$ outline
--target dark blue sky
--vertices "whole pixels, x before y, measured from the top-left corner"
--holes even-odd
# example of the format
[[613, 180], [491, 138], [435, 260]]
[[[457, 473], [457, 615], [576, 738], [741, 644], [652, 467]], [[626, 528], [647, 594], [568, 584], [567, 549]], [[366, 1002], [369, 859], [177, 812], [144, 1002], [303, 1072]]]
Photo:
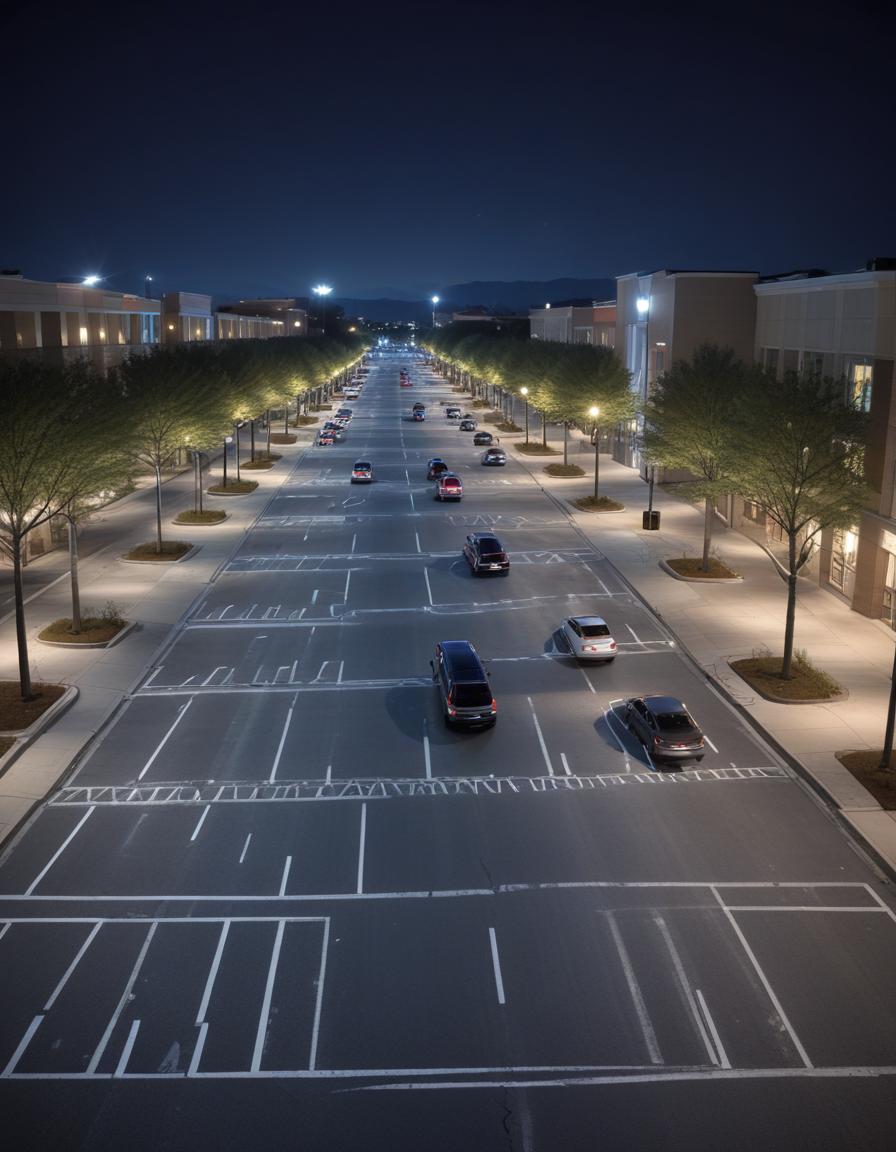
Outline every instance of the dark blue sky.
[[64, 4], [49, 0], [0, 17], [6, 131], [0, 263], [38, 279], [63, 279], [99, 271], [113, 287], [140, 291], [147, 271], [161, 290], [195, 290], [224, 296], [304, 293], [321, 278], [333, 285], [335, 296], [426, 296], [455, 281], [608, 276], [653, 267], [753, 268], [768, 273], [799, 267], [856, 268], [873, 255], [896, 255], [893, 62], [896, 39], [886, 4], [705, 5], [494, 3], [264, 4]]

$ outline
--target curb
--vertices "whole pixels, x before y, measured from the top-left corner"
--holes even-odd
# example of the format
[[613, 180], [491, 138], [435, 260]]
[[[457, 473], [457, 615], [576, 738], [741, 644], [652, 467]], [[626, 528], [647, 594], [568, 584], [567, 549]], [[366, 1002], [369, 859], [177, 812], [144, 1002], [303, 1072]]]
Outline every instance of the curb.
[[138, 621], [131, 621], [108, 641], [91, 643], [84, 643], [42, 640], [39, 636], [35, 637], [37, 642], [50, 647], [76, 650], [107, 649], [113, 647], [138, 626]]
[[[40, 717], [26, 729], [14, 732], [0, 734], [15, 738], [15, 743], [0, 759], [0, 779], [7, 770], [43, 731], [48, 728], [75, 703], [79, 696], [79, 689], [72, 684], [61, 697]], [[21, 826], [21, 822], [13, 828], [5, 839], [11, 839]], [[36, 803], [44, 803], [44, 797]], [[33, 810], [33, 806], [29, 811], [28, 816]]]
[[727, 584], [744, 583], [743, 577], [737, 575], [730, 577], [698, 577], [686, 576], [679, 573], [674, 569], [663, 559], [658, 562], [660, 568], [675, 579], [685, 582], [689, 582], [711, 586], [718, 584]]
[[203, 546], [194, 544], [188, 551], [181, 556], [175, 559], [166, 561], [150, 560], [131, 560], [122, 555], [118, 557], [119, 562], [127, 564], [142, 565], [154, 565], [164, 570], [164, 567], [170, 564], [180, 563], [190, 558]]

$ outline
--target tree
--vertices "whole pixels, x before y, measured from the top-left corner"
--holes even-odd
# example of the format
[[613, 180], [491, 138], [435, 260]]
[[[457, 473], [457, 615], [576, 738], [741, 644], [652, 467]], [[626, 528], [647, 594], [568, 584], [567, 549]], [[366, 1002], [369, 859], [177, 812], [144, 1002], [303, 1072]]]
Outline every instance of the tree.
[[[613, 426], [634, 416], [636, 404], [635, 396], [630, 387], [630, 375], [612, 349], [603, 346], [570, 345], [557, 354], [551, 377], [551, 388], [546, 391], [545, 401], [549, 416], [566, 424], [573, 423], [580, 427], [594, 426], [596, 435], [598, 423]], [[598, 500], [597, 449], [596, 445], [594, 499]], [[590, 414], [592, 407], [598, 407], [599, 416], [595, 418]], [[566, 463], [566, 440], [564, 436], [564, 463]]]
[[682, 487], [687, 494], [704, 499], [704, 536], [701, 568], [708, 573], [715, 500], [736, 488], [734, 470], [740, 455], [736, 413], [745, 389], [747, 377], [745, 368], [731, 349], [705, 344], [696, 349], [691, 361], [677, 361], [657, 382], [645, 410], [644, 448], [649, 459], [668, 468], [685, 469], [696, 478]]
[[780, 383], [757, 368], [752, 375], [751, 387], [743, 391], [738, 420], [742, 449], [737, 468], [741, 491], [759, 504], [768, 518], [780, 527], [787, 541], [788, 564], [782, 575], [788, 588], [784, 648], [781, 673], [783, 680], [791, 677], [798, 576], [810, 557], [821, 533], [827, 528], [846, 528], [856, 522], [869, 497], [863, 466], [868, 416], [845, 402], [842, 382], [788, 373]]

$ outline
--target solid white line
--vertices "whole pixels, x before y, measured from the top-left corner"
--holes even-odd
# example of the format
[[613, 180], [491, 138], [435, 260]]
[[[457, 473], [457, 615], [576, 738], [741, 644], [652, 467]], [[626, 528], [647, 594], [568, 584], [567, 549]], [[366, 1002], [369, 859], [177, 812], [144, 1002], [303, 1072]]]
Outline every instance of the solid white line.
[[[209, 683], [218, 672], [223, 670], [228, 666], [216, 666], [206, 679], [201, 682], [203, 686], [207, 686]], [[193, 680], [193, 677], [189, 678]]]
[[430, 606], [434, 606], [434, 603], [429, 579], [428, 570], [427, 568], [424, 568], [423, 572], [426, 584], [429, 602]]
[[288, 679], [288, 683], [293, 683], [295, 675], [297, 669], [298, 659], [296, 659], [293, 664], [291, 668], [290, 674]]
[[113, 1075], [113, 1079], [121, 1077], [124, 1073], [134, 1045], [140, 1024], [139, 1019], [133, 1019], [132, 1024], [117, 1066]]
[[738, 938], [755, 971], [790, 1037], [805, 1067], [812, 1068], [812, 1063], [790, 1022], [782, 1006], [757, 960], [733, 914], [725, 904], [715, 886], [711, 886], [711, 890]]
[[10, 1075], [13, 1071], [43, 1019], [43, 1015], [39, 1015], [34, 1017], [15, 1051], [0, 1075], [0, 1078], [4, 1078]]
[[283, 729], [269, 778], [269, 782], [274, 782], [282, 753], [290, 726], [293, 713], [298, 697], [297, 692], [288, 710]]
[[197, 823], [193, 833], [190, 838], [191, 842], [195, 841], [212, 805], [207, 804]]
[[428, 728], [426, 719], [424, 717], [423, 724], [423, 747], [424, 751], [426, 779], [431, 781], [432, 777], [431, 760], [430, 744], [428, 736]]
[[407, 485], [408, 484], [410, 484], [410, 480], [408, 470], [409, 469], [405, 468], [406, 478]]
[[247, 836], [238, 863], [242, 864], [244, 860], [252, 837], [251, 831]]
[[43, 1011], [48, 1012], [59, 995], [93, 940], [102, 926], [102, 922], [97, 922], [89, 934], [44, 1006]]
[[609, 589], [605, 583], [598, 577], [596, 577], [597, 581], [601, 586], [606, 595], [612, 597], [613, 593]]
[[554, 771], [534, 708], [531, 697], [527, 697], [539, 742], [541, 747], [542, 753], [550, 776], [554, 776]]
[[101, 1039], [86, 1069], [88, 1074], [94, 1073], [100, 1061], [121, 1013], [130, 1000], [133, 988], [159, 922], [153, 922], [148, 932], [122, 995]]
[[0, 941], [4, 937], [11, 927], [13, 922], [7, 921], [4, 925], [2, 929], [0, 929]]
[[337, 683], [342, 683], [343, 672], [344, 668], [344, 660], [341, 660], [337, 677]]
[[723, 1069], [730, 1069], [731, 1065], [719, 1035], [713, 1019], [700, 989], [695, 989], [695, 994], [705, 1019], [707, 1025], [711, 1033], [716, 1050], [719, 1056], [720, 1064]]
[[187, 703], [181, 706], [177, 716], [157, 747], [138, 775], [137, 780], [142, 779], [154, 762], [180, 722], [192, 704], [194, 697], [191, 696]]
[[351, 554], [354, 554], [356, 546], [357, 534], [353, 534], [352, 541], [351, 550]]
[[328, 763], [327, 770], [325, 780], [328, 785], [332, 782], [332, 765]]
[[415, 532], [415, 536], [417, 551], [418, 553], [422, 553], [419, 537], [419, 533]]
[[321, 962], [317, 982], [317, 992], [309, 1058], [309, 1071], [315, 1070], [321, 1012], [328, 950], [330, 922], [329, 917], [324, 921], [324, 932], [321, 951]]
[[316, 604], [319, 592], [319, 588], [312, 591], [311, 604]]
[[283, 871], [279, 893], [279, 897], [283, 897], [285, 894], [287, 882], [291, 866], [292, 856], [288, 855], [285, 860], [284, 870]]
[[596, 694], [596, 690], [593, 685], [586, 673], [584, 667], [579, 663], [579, 669], [588, 687], [592, 693]]
[[628, 629], [637, 644], [638, 642], [639, 646], [642, 642], [634, 631], [630, 625], [626, 624], [627, 629]]
[[270, 1007], [277, 967], [285, 926], [285, 921], [281, 920], [278, 925], [271, 957], [257, 1032], [255, 1046], [251, 1066], [251, 1072], [257, 1072], [260, 1068], [260, 1064], [269, 1021]]
[[567, 776], [571, 775], [571, 773], [567, 760], [565, 753], [560, 753], [560, 757], [561, 761], [564, 771]]
[[200, 1024], [200, 1031], [196, 1046], [194, 1050], [187, 1075], [189, 1077], [196, 1076], [204, 1046], [208, 1029], [207, 1021]]
[[660, 915], [655, 915], [654, 919], [666, 944], [681, 988], [690, 1009], [699, 1034], [712, 1064], [719, 1065], [718, 1055], [705, 1028], [704, 1023], [691, 989], [681, 960], [664, 919]]
[[496, 939], [495, 928], [490, 926], [489, 930], [490, 942], [497, 996], [499, 1004], [505, 1004], [505, 996]]
[[31, 896], [37, 886], [66, 848], [93, 812], [96, 805], [90, 807], [56, 852], [24, 893], [25, 896]]
[[657, 1039], [631, 960], [614, 915], [611, 911], [606, 913], [606, 918], [609, 925], [633, 1003], [639, 1020], [651, 1063], [660, 1065], [663, 1061]]
[[353, 570], [349, 568], [347, 572], [344, 593], [344, 602], [348, 601], [349, 588], [352, 571]]
[[361, 814], [359, 840], [358, 862], [357, 875], [357, 885], [356, 892], [359, 894], [363, 893], [363, 884], [364, 862], [366, 831], [366, 813], [367, 807], [365, 802], [361, 807]]
[[413, 491], [409, 493], [412, 510], [414, 512], [416, 512], [414, 500], [414, 496]]
[[162, 671], [164, 666], [158, 666], [154, 671], [150, 677], [144, 683], [141, 687], [146, 688], [158, 674]]
[[704, 737], [705, 741], [712, 749], [718, 755], [718, 749], [704, 732]]
[[229, 932], [230, 920], [224, 920], [216, 949], [207, 979], [203, 995], [197, 1015], [195, 1023], [200, 1026], [205, 1020], [208, 1006], [227, 937]]

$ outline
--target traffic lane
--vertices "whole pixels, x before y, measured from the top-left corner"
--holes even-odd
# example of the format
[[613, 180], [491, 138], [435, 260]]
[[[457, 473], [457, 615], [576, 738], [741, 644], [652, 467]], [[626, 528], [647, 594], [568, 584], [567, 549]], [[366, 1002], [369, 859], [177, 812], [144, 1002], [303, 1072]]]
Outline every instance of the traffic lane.
[[184, 703], [183, 698], [162, 698], [133, 697], [128, 699], [93, 739], [69, 783], [87, 781], [98, 784], [115, 784], [133, 781], [158, 747], [162, 735], [170, 730], [177, 720]]
[[[416, 526], [424, 552], [439, 553], [462, 549], [466, 535], [473, 531], [485, 532], [496, 535], [507, 550], [513, 553], [532, 553], [547, 558], [555, 554], [579, 553], [586, 558], [599, 558], [600, 554], [580, 538], [571, 528], [568, 521], [559, 514], [539, 514], [531, 510], [528, 514], [496, 511], [499, 502], [493, 499], [488, 510], [481, 511], [463, 510], [455, 503], [430, 501], [426, 492], [425, 499], [416, 499], [416, 509], [419, 514]], [[615, 585], [620, 591], [623, 586], [617, 578]]]
[[282, 556], [276, 557], [255, 555], [237, 564], [232, 564], [215, 582], [190, 616], [192, 622], [219, 622], [237, 624], [241, 621], [263, 621], [286, 622], [328, 614], [331, 605], [344, 603], [346, 579], [353, 562], [347, 557], [326, 561], [321, 557]]
[[466, 535], [459, 541], [457, 559], [439, 559], [431, 566], [430, 581], [434, 604], [455, 603], [461, 598], [478, 604], [534, 601], [544, 597], [606, 597], [606, 591], [599, 585], [590, 566], [579, 562], [566, 562], [562, 558], [552, 561], [551, 555], [522, 555], [509, 551], [510, 567], [506, 575], [494, 573], [473, 574], [462, 552]]

